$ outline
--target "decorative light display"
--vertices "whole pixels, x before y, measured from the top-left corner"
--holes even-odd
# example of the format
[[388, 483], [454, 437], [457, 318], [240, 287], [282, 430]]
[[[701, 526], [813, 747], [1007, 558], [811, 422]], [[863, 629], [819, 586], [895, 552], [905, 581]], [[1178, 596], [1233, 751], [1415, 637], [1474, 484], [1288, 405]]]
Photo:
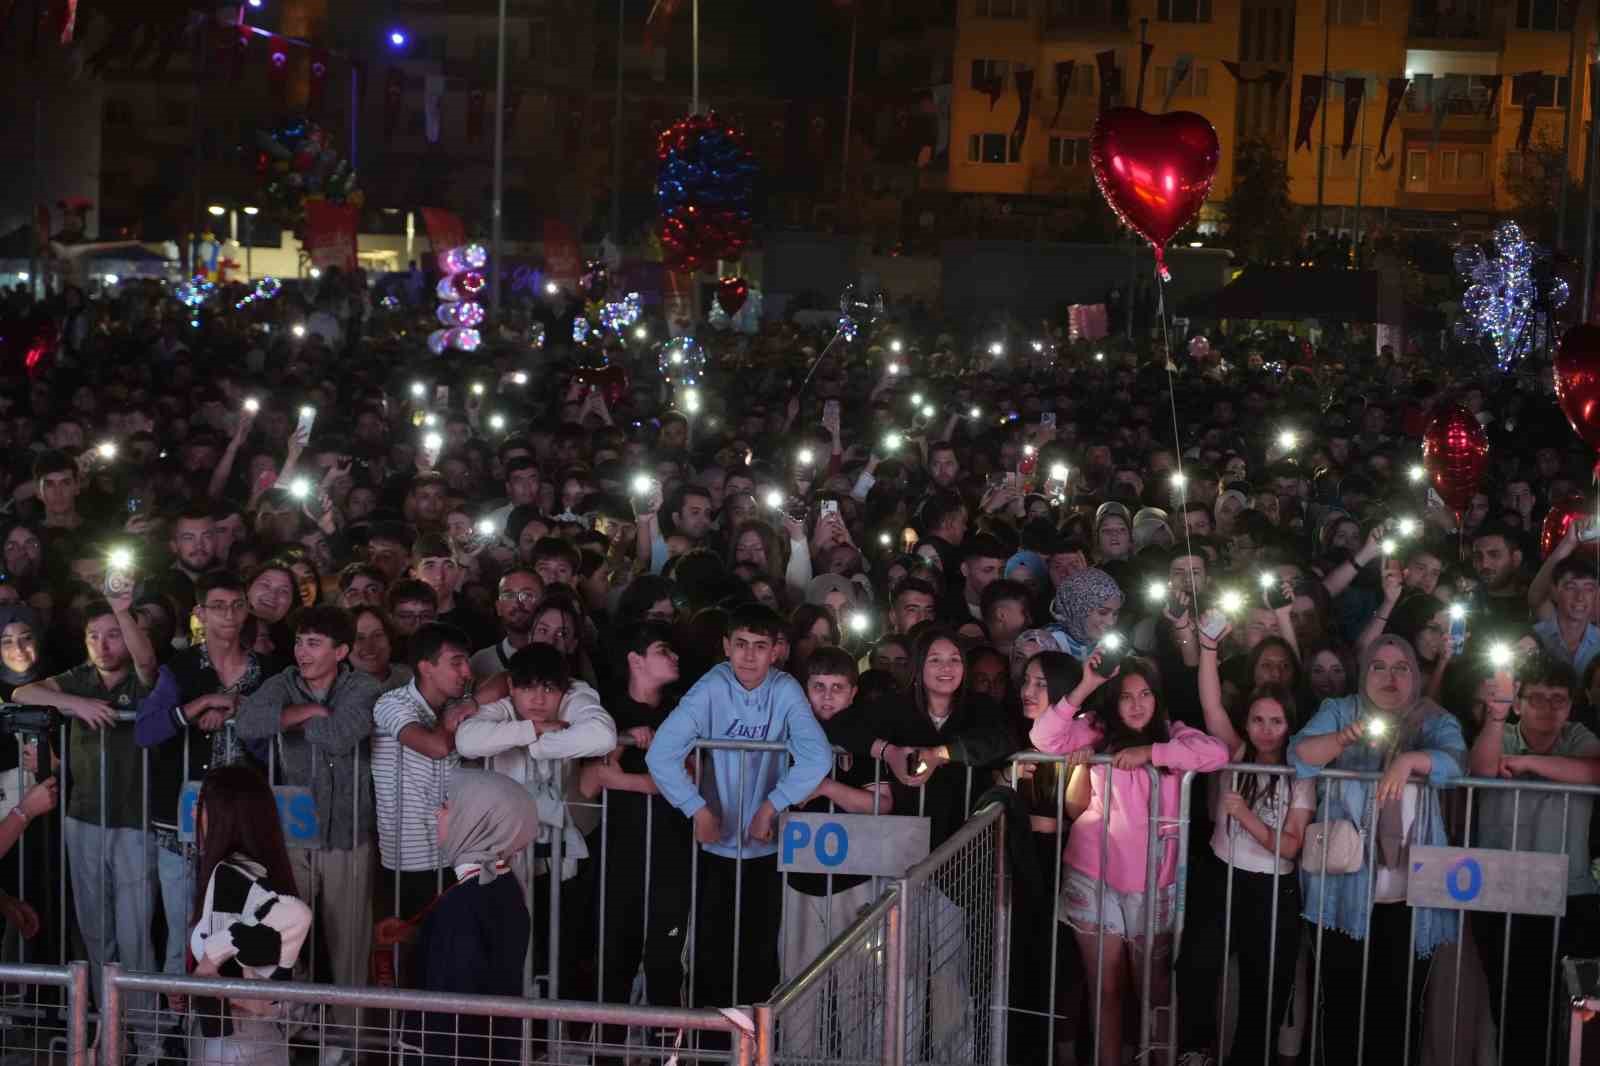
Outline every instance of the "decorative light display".
[[690, 386], [698, 384], [705, 370], [707, 353], [692, 336], [681, 336], [673, 339], [660, 346], [658, 353], [658, 365], [663, 378], [669, 385]]
[[[275, 277], [267, 276], [258, 281], [253, 291], [249, 292], [235, 304], [235, 310], [241, 310], [259, 300], [264, 301], [273, 299], [280, 294], [282, 287], [281, 282]], [[209, 285], [210, 283], [201, 282], [200, 285]], [[180, 291], [188, 286], [180, 286]], [[200, 299], [203, 303], [204, 296]], [[180, 301], [184, 298], [180, 295]], [[198, 306], [196, 303], [190, 306]]]
[[1568, 282], [1551, 274], [1549, 250], [1527, 240], [1516, 222], [1504, 221], [1494, 231], [1492, 257], [1479, 245], [1462, 245], [1455, 250], [1454, 265], [1468, 285], [1460, 301], [1465, 316], [1455, 324], [1458, 339], [1477, 339], [1492, 347], [1498, 366], [1504, 370], [1524, 356], [1542, 347], [1548, 341], [1550, 313], [1564, 305], [1570, 294]]
[[579, 315], [574, 318], [572, 330], [572, 339], [575, 343], [582, 344], [587, 340], [590, 330], [590, 323], [586, 317]]
[[602, 305], [599, 314], [599, 320], [601, 328], [619, 336], [638, 321], [642, 313], [642, 302], [639, 292], [629, 292], [621, 302], [609, 302]]
[[474, 299], [484, 286], [483, 269], [488, 263], [488, 254], [482, 245], [470, 244], [445, 250], [439, 257], [439, 265], [444, 274], [436, 286], [436, 295], [441, 302], [436, 309], [436, 317], [442, 328], [432, 332], [428, 339], [429, 350], [438, 355], [450, 348], [465, 352], [475, 351], [482, 344], [479, 329], [486, 317], [483, 306]]
[[530, 327], [528, 340], [530, 347], [535, 350], [543, 350], [547, 337], [547, 329], [544, 323], [536, 322]]
[[691, 115], [674, 123], [659, 135], [657, 189], [661, 220], [661, 244], [669, 270], [696, 271], [720, 258], [735, 259], [751, 235], [750, 199], [759, 166], [747, 148], [743, 131], [712, 113]]

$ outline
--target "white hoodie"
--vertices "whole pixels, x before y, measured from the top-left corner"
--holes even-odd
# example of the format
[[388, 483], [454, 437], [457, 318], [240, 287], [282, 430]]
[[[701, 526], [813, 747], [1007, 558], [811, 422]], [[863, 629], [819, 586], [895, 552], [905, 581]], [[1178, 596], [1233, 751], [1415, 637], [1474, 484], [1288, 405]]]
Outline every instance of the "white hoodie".
[[[483, 758], [485, 767], [522, 783], [537, 802], [542, 826], [537, 843], [549, 845], [552, 827], [563, 827], [562, 880], [575, 876], [578, 860], [588, 856], [583, 833], [599, 821], [596, 812], [586, 806], [574, 812], [565, 801], [576, 792], [577, 759], [604, 756], [615, 748], [617, 735], [614, 720], [604, 709], [593, 687], [574, 679], [563, 698], [558, 716], [568, 727], [539, 735], [533, 723], [518, 717], [510, 696], [481, 707], [471, 718], [461, 724], [456, 735], [456, 747], [462, 758]], [[535, 864], [535, 874], [544, 872], [543, 860]]]

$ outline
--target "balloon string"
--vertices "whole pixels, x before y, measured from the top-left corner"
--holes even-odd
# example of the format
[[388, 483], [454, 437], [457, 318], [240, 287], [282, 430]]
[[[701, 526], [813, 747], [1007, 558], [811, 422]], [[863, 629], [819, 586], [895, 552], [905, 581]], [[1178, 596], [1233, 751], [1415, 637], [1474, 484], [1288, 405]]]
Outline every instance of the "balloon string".
[[[1157, 313], [1162, 332], [1165, 366], [1168, 381], [1169, 405], [1173, 430], [1174, 450], [1177, 472], [1179, 496], [1178, 518], [1182, 525], [1185, 542], [1185, 556], [1194, 557], [1189, 526], [1184, 516], [1187, 502], [1187, 479], [1183, 471], [1183, 450], [1176, 407], [1175, 366], [1172, 353], [1165, 301], [1165, 282], [1170, 279], [1161, 257], [1161, 249], [1157, 246], [1155, 278], [1158, 295]], [[1197, 581], [1192, 563], [1188, 568], [1191, 597], [1190, 604], [1196, 615], [1196, 625], [1199, 611]]]
[[797, 395], [803, 393], [810, 380], [835, 343], [843, 336], [844, 330], [840, 328], [829, 341], [813, 362], [797, 391]]

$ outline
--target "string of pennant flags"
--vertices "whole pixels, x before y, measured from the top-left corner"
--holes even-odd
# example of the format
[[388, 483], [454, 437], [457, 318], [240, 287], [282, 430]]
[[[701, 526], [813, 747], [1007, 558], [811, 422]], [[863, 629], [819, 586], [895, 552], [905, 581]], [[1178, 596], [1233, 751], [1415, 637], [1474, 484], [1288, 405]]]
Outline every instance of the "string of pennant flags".
[[[1498, 113], [1505, 74], [1477, 75], [1485, 97], [1468, 112], [1450, 106], [1463, 100], [1459, 95], [1450, 95], [1442, 79], [1430, 75], [1386, 77], [1386, 97], [1378, 147], [1378, 158], [1386, 158], [1388, 136], [1407, 93], [1414, 84], [1428, 87], [1427, 111], [1432, 117], [1432, 142], [1437, 145], [1445, 115], [1478, 112], [1491, 121]], [[1340, 153], [1345, 158], [1351, 150], [1366, 94], [1366, 76], [1337, 76], [1308, 73], [1301, 76], [1294, 150], [1310, 149], [1312, 127], [1323, 104], [1327, 82], [1343, 83], [1343, 124]], [[1532, 70], [1511, 75], [1511, 97], [1522, 107], [1516, 145], [1518, 152], [1528, 148], [1545, 72]], [[1098, 111], [1107, 110], [1122, 92], [1122, 70], [1117, 64], [1116, 49], [1097, 52], [1094, 59], [1099, 81]], [[1019, 151], [1026, 134], [1035, 88], [1035, 71], [1030, 67], [1012, 71], [1021, 106], [1010, 137], [1013, 154]], [[1239, 61], [1217, 59], [1238, 85], [1268, 83], [1274, 96], [1290, 77], [1287, 71], [1273, 67], [1254, 75], [1246, 75]], [[1053, 63], [1055, 107], [1050, 126], [1058, 126], [1079, 62], [1074, 58]], [[1177, 92], [1189, 78], [1197, 57], [1190, 52], [1177, 55], [1166, 85], [1160, 111], [1168, 111]], [[995, 74], [974, 86], [989, 95], [991, 111], [1005, 93], [1005, 75]], [[1138, 95], [1142, 92], [1154, 44], [1140, 43]]]

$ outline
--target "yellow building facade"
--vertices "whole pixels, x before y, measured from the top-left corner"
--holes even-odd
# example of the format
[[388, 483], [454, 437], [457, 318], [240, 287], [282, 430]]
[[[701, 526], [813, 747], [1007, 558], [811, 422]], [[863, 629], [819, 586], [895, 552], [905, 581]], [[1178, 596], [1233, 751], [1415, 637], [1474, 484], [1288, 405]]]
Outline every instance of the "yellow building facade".
[[[1095, 55], [1112, 50], [1121, 77], [1112, 102], [1133, 105], [1138, 92], [1141, 36], [1153, 47], [1142, 86], [1145, 110], [1196, 110], [1214, 123], [1223, 151], [1206, 220], [1231, 190], [1234, 151], [1242, 138], [1263, 137], [1288, 158], [1292, 201], [1309, 207], [1318, 201], [1318, 152], [1324, 153], [1324, 226], [1349, 228], [1359, 193], [1361, 207], [1436, 212], [1508, 210], [1504, 171], [1517, 165], [1515, 145], [1523, 108], [1512, 96], [1515, 76], [1536, 71], [1534, 139], [1562, 143], [1569, 99], [1575, 102], [1568, 162], [1580, 174], [1587, 126], [1587, 63], [1595, 54], [1592, 29], [1577, 44], [1575, 86], [1567, 87], [1574, 40], [1571, 26], [1594, 27], [1594, 0], [1351, 0], [959, 0], [951, 103], [949, 190], [969, 194], [1060, 196], [1092, 186], [1087, 144], [1102, 88]], [[1322, 76], [1326, 43], [1328, 82], [1309, 148], [1293, 151], [1302, 75]], [[1346, 79], [1360, 77], [1365, 87], [1351, 152], [1341, 154]], [[1378, 151], [1388, 80], [1408, 76], [1409, 86], [1382, 153]], [[1014, 136], [1022, 106], [1015, 75], [1020, 69], [1034, 72], [1024, 138]], [[1056, 64], [1076, 64], [1065, 98], [1057, 98]], [[1182, 57], [1190, 57], [1190, 72], [1168, 99], [1167, 88]], [[1489, 100], [1496, 75], [1500, 78], [1496, 107]], [[1237, 80], [1222, 64], [1238, 63]]]

